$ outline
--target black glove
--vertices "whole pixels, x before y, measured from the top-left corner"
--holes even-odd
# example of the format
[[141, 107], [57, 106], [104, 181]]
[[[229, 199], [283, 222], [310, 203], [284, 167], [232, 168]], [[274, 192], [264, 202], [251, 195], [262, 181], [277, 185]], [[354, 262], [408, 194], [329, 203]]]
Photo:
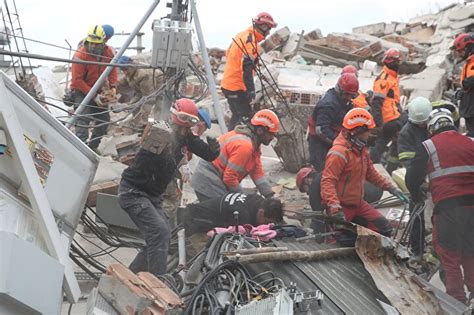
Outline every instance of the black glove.
[[209, 148], [212, 153], [216, 153], [220, 151], [220, 145], [217, 139], [213, 137], [207, 136], [206, 139], [209, 146]]
[[464, 92], [462, 89], [457, 89], [454, 94], [454, 99], [458, 101], [460, 101], [462, 99]]
[[388, 189], [388, 190], [391, 194], [397, 197], [402, 201], [407, 203], [409, 202], [409, 198], [401, 191], [397, 188], [393, 186]]

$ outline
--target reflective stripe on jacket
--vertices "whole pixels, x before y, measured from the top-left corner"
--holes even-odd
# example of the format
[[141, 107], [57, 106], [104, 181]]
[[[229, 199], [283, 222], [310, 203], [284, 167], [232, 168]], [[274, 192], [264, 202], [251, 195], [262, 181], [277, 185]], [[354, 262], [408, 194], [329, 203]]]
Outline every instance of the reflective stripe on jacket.
[[386, 191], [392, 184], [376, 171], [370, 158], [366, 147], [360, 151], [351, 144], [345, 137], [342, 131], [336, 139], [326, 158], [326, 164], [322, 174], [321, 183], [321, 196], [324, 203], [329, 206], [335, 205], [346, 206], [359, 206], [363, 199], [364, 193], [364, 182], [366, 180]]
[[466, 195], [474, 195], [474, 140], [455, 131], [450, 130], [442, 132], [423, 142], [425, 149], [428, 153], [429, 157], [427, 172], [430, 183], [429, 183], [433, 201], [436, 204], [443, 200]]
[[221, 175], [223, 181], [230, 191], [239, 191], [239, 183], [248, 175], [249, 175], [261, 193], [265, 196], [272, 193], [271, 187], [264, 173], [261, 161], [261, 152], [260, 147], [256, 145], [254, 141], [252, 141], [250, 129], [246, 126], [240, 125], [234, 130], [223, 135], [218, 138], [221, 148], [219, 156], [212, 163]]
[[418, 152], [422, 147], [422, 142], [428, 139], [429, 137], [426, 127], [421, 127], [417, 125], [410, 122], [407, 122], [402, 128], [399, 134], [398, 139], [398, 159], [407, 167], [416, 156], [416, 152]]
[[[382, 71], [376, 79], [373, 85], [374, 99], [383, 98], [383, 102], [381, 108], [373, 108], [374, 111], [381, 111], [382, 118], [384, 124], [390, 121], [397, 119], [401, 115], [397, 107], [400, 101], [400, 96], [399, 81], [397, 72], [388, 68], [389, 67], [384, 66]], [[376, 103], [374, 101], [374, 106]]]
[[245, 30], [239, 33], [235, 36], [226, 53], [226, 62], [224, 70], [223, 78], [221, 82], [221, 87], [230, 91], [247, 91], [244, 81], [243, 63], [245, 55], [242, 50], [243, 49], [251, 58], [255, 60], [258, 54], [259, 47], [258, 43], [264, 39], [263, 35], [254, 30], [253, 25]]
[[[72, 73], [71, 84], [70, 86], [71, 90], [78, 90], [86, 95], [107, 67], [105, 66], [82, 64], [73, 63], [71, 69]], [[98, 60], [96, 56], [93, 56], [88, 53], [85, 46], [79, 48], [74, 55], [73, 59], [77, 59], [85, 61], [109, 63], [113, 59], [114, 55], [113, 50], [108, 46], [106, 44], [102, 55]], [[111, 86], [116, 86], [118, 76], [117, 72], [117, 68], [114, 67], [108, 77], [108, 81]]]

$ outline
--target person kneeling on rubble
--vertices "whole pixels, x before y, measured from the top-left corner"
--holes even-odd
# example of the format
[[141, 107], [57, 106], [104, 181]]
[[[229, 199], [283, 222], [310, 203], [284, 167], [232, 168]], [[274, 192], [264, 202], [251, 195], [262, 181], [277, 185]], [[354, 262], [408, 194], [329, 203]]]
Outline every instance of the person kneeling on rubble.
[[[277, 223], [283, 221], [283, 206], [280, 200], [273, 198], [264, 198], [257, 194], [229, 193], [221, 197], [211, 199], [201, 202], [187, 205], [184, 212], [184, 223], [186, 236], [191, 238], [191, 242], [194, 243], [192, 235], [206, 233], [216, 227], [225, 227], [234, 226], [238, 222], [239, 225], [249, 224], [255, 227], [260, 225], [272, 223]], [[236, 220], [234, 212], [238, 211], [238, 219]]]
[[328, 153], [321, 180], [321, 197], [326, 206], [326, 213], [331, 216], [335, 216], [359, 224], [386, 236], [390, 236], [392, 231], [389, 221], [377, 210], [363, 199], [364, 193], [364, 179], [376, 186], [388, 191], [402, 200], [408, 201], [406, 196], [376, 171], [370, 158], [366, 147], [370, 132], [376, 126], [372, 116], [366, 109], [356, 108], [349, 111], [345, 116], [343, 122], [343, 129], [335, 140], [333, 145]]
[[429, 181], [429, 189], [434, 205], [432, 221], [433, 221], [433, 243], [436, 253], [440, 256], [446, 275], [446, 292], [463, 303], [467, 302], [464, 286], [466, 285], [473, 298], [474, 290], [474, 152], [474, 140], [457, 132], [450, 111], [446, 109], [436, 109], [431, 112], [428, 122], [428, 128], [431, 138], [423, 142], [423, 146], [407, 170], [405, 181], [414, 202], [419, 203], [424, 199], [421, 187], [427, 174]]
[[191, 185], [200, 201], [204, 201], [208, 199], [220, 197], [230, 192], [242, 192], [242, 188], [239, 183], [249, 174], [260, 192], [265, 197], [270, 197], [274, 195], [272, 188], [263, 170], [261, 159], [261, 144], [265, 145], [269, 145], [274, 138], [279, 129], [279, 120], [277, 115], [271, 110], [265, 109], [257, 112], [253, 117], [249, 123], [239, 125], [233, 130], [223, 135], [218, 138], [221, 146], [221, 151], [219, 157], [212, 162], [200, 161], [191, 179]]
[[127, 103], [132, 104], [138, 103], [139, 105], [132, 109], [132, 119], [128, 123], [128, 127], [132, 130], [125, 130], [132, 133], [141, 131], [147, 123], [151, 113], [153, 119], [158, 120], [160, 112], [160, 108], [159, 107], [161, 98], [160, 96], [150, 97], [140, 105], [139, 103], [142, 98], [149, 96], [157, 90], [160, 89], [163, 84], [163, 74], [161, 71], [154, 69], [141, 69], [136, 67], [136, 64], [133, 59], [127, 56], [121, 56], [116, 63], [128, 66], [120, 68], [124, 76], [119, 81], [117, 87], [119, 91], [124, 88], [128, 87], [132, 89], [134, 93], [133, 98]]
[[191, 128], [199, 122], [198, 109], [193, 101], [188, 99], [178, 99], [171, 108], [171, 122], [159, 121], [145, 129], [141, 147], [131, 165], [123, 171], [119, 189], [119, 204], [129, 215], [143, 235], [145, 241], [145, 245], [132, 262], [129, 268], [134, 272], [147, 271], [155, 275], [165, 274], [169, 242], [171, 235], [170, 224], [161, 205], [161, 197], [176, 171], [177, 167], [185, 156], [187, 149], [208, 161], [214, 160], [219, 155], [219, 145], [216, 139], [207, 137], [207, 144], [191, 132]]

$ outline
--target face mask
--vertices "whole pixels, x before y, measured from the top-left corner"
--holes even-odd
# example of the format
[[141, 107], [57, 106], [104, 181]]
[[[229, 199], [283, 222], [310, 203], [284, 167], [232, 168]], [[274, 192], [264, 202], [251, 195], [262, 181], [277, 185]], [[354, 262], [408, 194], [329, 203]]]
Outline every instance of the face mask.
[[102, 55], [103, 47], [102, 45], [97, 45], [91, 46], [93, 45], [87, 45], [86, 48], [87, 52], [92, 55], [97, 57]]

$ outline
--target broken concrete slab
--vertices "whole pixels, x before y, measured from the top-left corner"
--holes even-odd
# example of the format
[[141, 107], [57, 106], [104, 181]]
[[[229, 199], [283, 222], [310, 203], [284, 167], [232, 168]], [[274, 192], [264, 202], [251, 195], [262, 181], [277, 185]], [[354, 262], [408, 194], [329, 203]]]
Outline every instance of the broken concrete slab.
[[111, 181], [120, 179], [123, 171], [128, 166], [116, 161], [115, 161], [110, 157], [101, 157], [98, 168], [94, 179], [93, 184], [98, 184]]
[[322, 39], [323, 37], [321, 30], [318, 28], [316, 28], [309, 32], [304, 35], [304, 39], [308, 41]]
[[423, 71], [419, 73], [400, 79], [400, 86], [403, 92], [403, 94], [409, 96], [409, 100], [414, 97], [423, 95], [429, 99], [433, 101], [439, 99], [442, 95], [445, 77], [447, 72], [443, 69], [437, 66], [432, 66], [427, 68]]
[[[285, 44], [282, 48], [281, 51], [282, 57], [286, 59], [286, 58], [291, 57], [296, 54], [298, 54], [298, 51], [300, 40], [305, 41], [304, 38], [301, 38], [301, 35], [297, 33], [292, 33]], [[303, 44], [302, 42], [301, 45]]]
[[291, 33], [289, 28], [288, 27], [284, 27], [277, 30], [271, 34], [268, 38], [263, 41], [261, 45], [262, 49], [266, 52], [277, 49], [281, 47], [287, 42], [290, 37]]

